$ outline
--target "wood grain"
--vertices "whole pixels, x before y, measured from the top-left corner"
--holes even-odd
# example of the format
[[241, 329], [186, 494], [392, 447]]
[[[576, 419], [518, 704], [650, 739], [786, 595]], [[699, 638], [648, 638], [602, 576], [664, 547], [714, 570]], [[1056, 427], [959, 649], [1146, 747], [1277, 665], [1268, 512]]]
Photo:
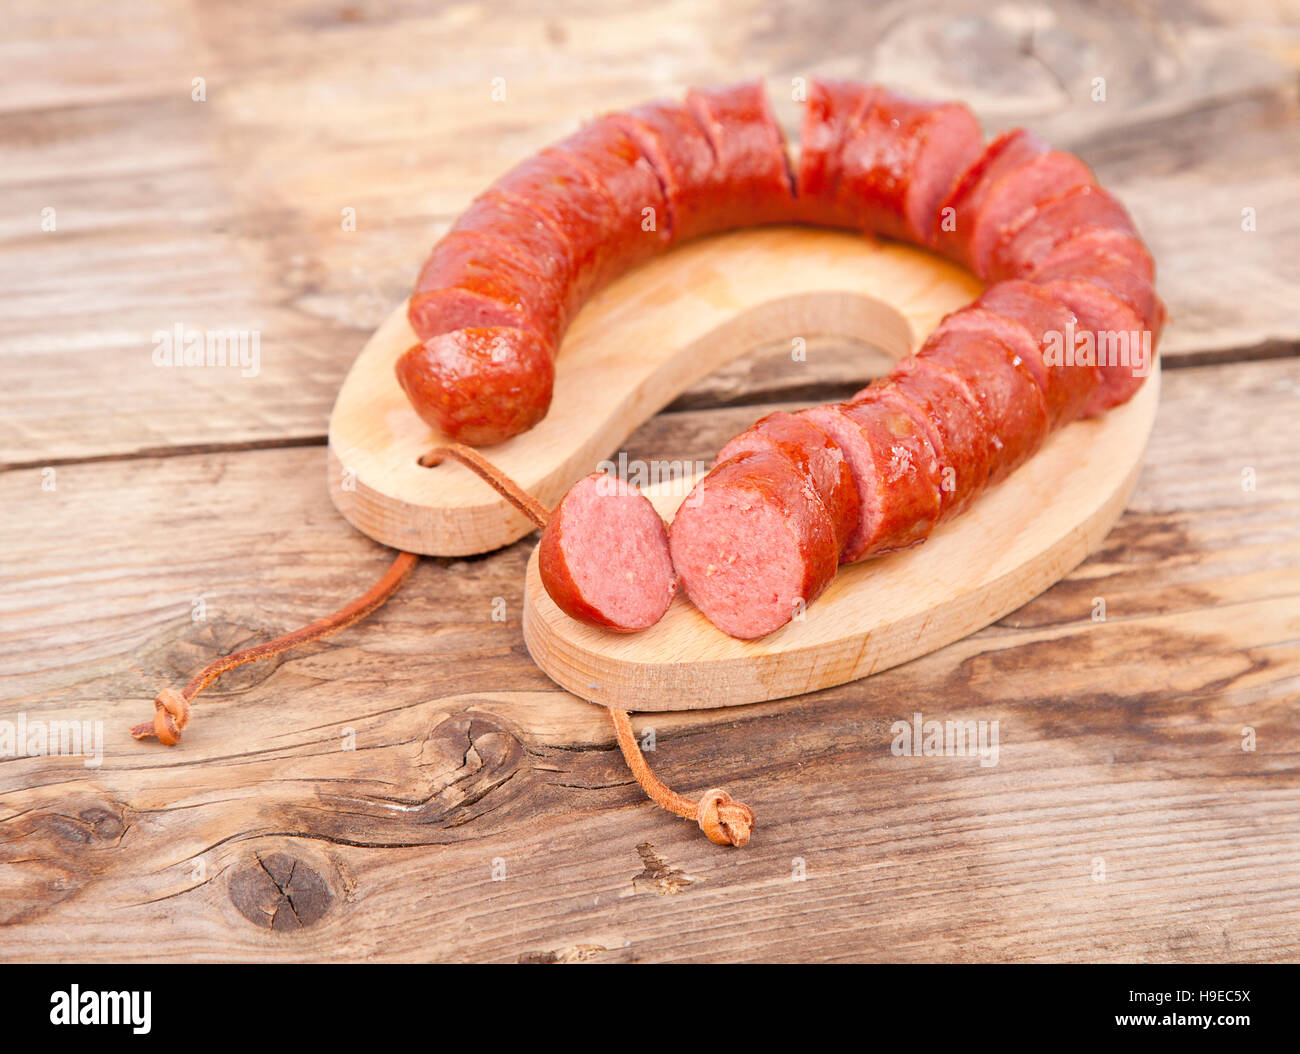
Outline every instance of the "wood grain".
[[[0, 43], [0, 466], [0, 720], [103, 720], [104, 763], [92, 769], [73, 756], [0, 758], [0, 958], [5, 960], [932, 961], [1300, 961], [1300, 721], [1300, 495], [1294, 183], [1300, 14], [1265, 0], [1091, 4], [877, 3], [553, 3], [542, 16], [492, 4], [219, 4], [127, 0], [116, 5], [8, 3]], [[603, 109], [748, 76], [765, 76], [787, 121], [790, 78], [817, 73], [861, 78], [974, 104], [988, 132], [1020, 122], [1081, 154], [1130, 207], [1156, 254], [1170, 311], [1161, 410], [1129, 509], [1098, 552], [1049, 591], [972, 637], [859, 684], [751, 707], [637, 718], [658, 772], [683, 792], [722, 784], [757, 809], [758, 831], [745, 851], [722, 851], [644, 801], [617, 755], [603, 711], [555, 689], [526, 656], [519, 623], [529, 537], [488, 558], [431, 559], [373, 620], [265, 668], [241, 668], [204, 695], [177, 751], [129, 740], [160, 686], [184, 680], [207, 659], [302, 624], [346, 601], [386, 566], [387, 552], [341, 522], [321, 484], [327, 416], [345, 372], [369, 334], [405, 296], [423, 253], [474, 193], [511, 164]], [[793, 375], [786, 346], [735, 361], [700, 382], [627, 440], [629, 458], [705, 458], [765, 410], [845, 395], [881, 360], [858, 347], [810, 343], [809, 363]], [[263, 355], [257, 377], [153, 367], [150, 335], [175, 324], [261, 331]], [[917, 712], [935, 720], [999, 720], [1000, 760], [893, 755], [891, 725]], [[507, 102], [490, 101], [495, 76], [506, 78]], [[206, 102], [191, 100], [193, 77], [206, 77]]]
[[[0, 188], [8, 205], [0, 230], [0, 366], [11, 380], [0, 392], [0, 464], [44, 465], [74, 458], [322, 438], [335, 393], [366, 338], [407, 294], [423, 254], [473, 195], [504, 170], [595, 113], [699, 85], [763, 75], [788, 121], [791, 78], [822, 74], [883, 80], [900, 89], [971, 102], [990, 133], [1019, 122], [1080, 153], [1134, 213], [1161, 266], [1160, 285], [1174, 320], [1165, 337], [1166, 359], [1295, 346], [1297, 275], [1291, 161], [1300, 145], [1295, 72], [1300, 31], [1267, 5], [1165, 4], [1153, 9], [1066, 3], [1043, 7], [965, 3], [813, 4], [795, 13], [744, 0], [708, 6], [677, 0], [651, 12], [627, 0], [590, 8], [567, 0], [534, 19], [482, 2], [437, 9], [403, 3], [326, 8], [301, 0], [260, 10], [163, 1], [120, 19], [80, 10], [76, 31], [38, 6], [10, 5], [12, 75], [0, 93]], [[154, 367], [152, 335], [179, 324], [192, 331], [257, 331], [263, 347], [259, 372]], [[817, 362], [841, 386], [860, 374], [851, 359]], [[1257, 209], [1258, 230], [1240, 230], [1245, 207]], [[1092, 80], [1107, 78], [1107, 101], [1092, 101]], [[190, 98], [195, 76], [206, 77], [206, 101]], [[492, 78], [505, 78], [506, 101], [492, 101]], [[44, 208], [56, 209], [57, 230], [40, 229]], [[355, 209], [356, 230], [344, 230], [343, 209]], [[437, 53], [456, 53], [456, 62], [430, 63]]]
[[[385, 562], [379, 547], [339, 525], [318, 480], [319, 448], [211, 454], [63, 467], [50, 494], [35, 471], [3, 473], [6, 548], [0, 639], [5, 714], [105, 721], [105, 763], [90, 770], [77, 758], [11, 759], [0, 765], [4, 958], [287, 958], [698, 960], [733, 959], [1293, 959], [1299, 956], [1294, 822], [1300, 811], [1295, 699], [1300, 680], [1300, 470], [1276, 435], [1292, 433], [1300, 365], [1288, 360], [1169, 371], [1145, 475], [1109, 544], [1044, 596], [969, 639], [859, 684], [750, 708], [638, 718], [638, 731], [656, 730], [655, 766], [684, 792], [723, 784], [758, 810], [759, 830], [747, 850], [722, 853], [644, 801], [619, 760], [601, 710], [554, 690], [521, 649], [519, 618], [527, 539], [487, 559], [425, 561], [404, 591], [370, 621], [269, 669], [243, 668], [202, 698], [181, 749], [134, 744], [125, 731], [149, 713], [152, 694], [219, 652], [280, 632], [340, 603]], [[249, 871], [277, 853], [296, 859], [328, 892], [328, 908], [308, 926], [278, 929], [249, 919]], [[890, 725], [917, 712], [938, 720], [999, 720], [1001, 760], [893, 757]], [[756, 408], [658, 415], [630, 440], [628, 454], [647, 457], [667, 443], [712, 447]], [[648, 842], [665, 866], [695, 880], [661, 896], [638, 847]], [[1217, 412], [1214, 447], [1200, 441], [1208, 405]], [[207, 597], [207, 622], [192, 621], [194, 596]], [[1241, 467], [1256, 469], [1257, 490], [1242, 491]], [[504, 598], [506, 622], [492, 622], [494, 597]], [[1256, 750], [1241, 750], [1244, 727], [1255, 729]], [[1092, 620], [1098, 596], [1107, 600], [1106, 622]], [[809, 880], [792, 882], [796, 856]], [[39, 513], [43, 538], [25, 530]]]

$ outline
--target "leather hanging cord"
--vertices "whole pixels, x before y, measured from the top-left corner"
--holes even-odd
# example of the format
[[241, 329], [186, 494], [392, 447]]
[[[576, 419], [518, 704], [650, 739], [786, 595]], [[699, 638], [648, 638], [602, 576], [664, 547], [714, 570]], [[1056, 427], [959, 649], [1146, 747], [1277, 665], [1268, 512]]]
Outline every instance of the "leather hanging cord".
[[271, 657], [334, 633], [361, 620], [386, 602], [411, 573], [419, 559], [417, 554], [400, 552], [381, 579], [363, 595], [337, 611], [306, 626], [268, 642], [216, 660], [202, 670], [181, 690], [166, 687], [155, 699], [154, 720], [132, 727], [131, 734], [137, 741], [155, 737], [168, 747], [177, 744], [190, 718], [192, 700], [202, 691], [224, 673], [244, 665]]
[[683, 818], [695, 820], [706, 836], [715, 844], [742, 847], [748, 843], [755, 820], [753, 810], [744, 803], [736, 801], [724, 790], [715, 788], [705, 792], [697, 803], [670, 789], [654, 774], [639, 747], [627, 711], [608, 707], [618, 742], [628, 766], [646, 794], [660, 807]]
[[[416, 554], [400, 552], [382, 578], [365, 594], [338, 611], [279, 638], [216, 660], [204, 668], [182, 689], [166, 688], [156, 697], [153, 721], [134, 726], [130, 732], [138, 741], [154, 737], [167, 746], [177, 745], [190, 718], [192, 700], [225, 672], [273, 656], [327, 636], [357, 622], [381, 606], [404, 582], [420, 558]], [[673, 814], [696, 821], [706, 836], [715, 844], [742, 847], [748, 843], [754, 822], [754, 811], [719, 788], [708, 791], [696, 802], [671, 790], [655, 776], [637, 745], [627, 711], [607, 706], [621, 751], [637, 782], [652, 801]], [[458, 443], [434, 448], [420, 458], [420, 465], [434, 467], [451, 457], [472, 470], [537, 526], [544, 529], [552, 512], [473, 449]]]
[[419, 464], [425, 467], [435, 467], [450, 457], [469, 468], [516, 508], [522, 512], [540, 529], [545, 528], [552, 512], [530, 494], [474, 450], [462, 444], [454, 443], [431, 450], [419, 459]]

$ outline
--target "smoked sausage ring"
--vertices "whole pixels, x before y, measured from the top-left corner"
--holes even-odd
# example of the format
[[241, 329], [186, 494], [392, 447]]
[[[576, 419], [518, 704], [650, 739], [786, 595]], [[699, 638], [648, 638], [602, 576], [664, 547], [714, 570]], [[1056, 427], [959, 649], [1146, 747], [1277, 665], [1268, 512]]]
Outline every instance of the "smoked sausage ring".
[[1129, 215], [1080, 159], [1016, 128], [985, 143], [976, 117], [962, 104], [925, 102], [872, 85], [814, 79], [809, 85], [797, 165], [759, 81], [687, 94], [685, 103], [657, 102], [601, 117], [511, 170], [476, 199], [433, 250], [420, 273], [407, 315], [420, 341], [396, 362], [398, 379], [420, 417], [457, 442], [486, 446], [525, 432], [544, 417], [551, 398], [555, 357], [567, 326], [589, 296], [626, 270], [688, 238], [756, 224], [813, 224], [908, 240], [966, 266], [989, 285], [974, 303], [946, 317], [916, 353], [845, 402], [769, 416], [728, 443], [667, 530], [635, 490], [616, 489], [617, 506], [593, 501], [590, 476], [561, 503], [565, 523], [544, 540], [542, 579], [555, 603], [575, 618], [619, 631], [641, 629], [657, 620], [679, 587], [715, 626], [738, 638], [762, 637], [800, 615], [833, 579], [837, 565], [915, 545], [1033, 455], [1053, 429], [1127, 401], [1149, 373], [1166, 312], [1154, 288], [1155, 266]]

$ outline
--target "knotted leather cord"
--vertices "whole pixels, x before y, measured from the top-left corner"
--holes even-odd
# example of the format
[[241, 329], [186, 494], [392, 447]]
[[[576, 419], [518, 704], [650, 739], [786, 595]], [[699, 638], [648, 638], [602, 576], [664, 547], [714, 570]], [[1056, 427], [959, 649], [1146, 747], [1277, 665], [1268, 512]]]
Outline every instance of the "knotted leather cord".
[[715, 788], [705, 792], [697, 803], [670, 789], [656, 777], [638, 746], [627, 711], [607, 706], [624, 757], [635, 778], [647, 795], [660, 807], [683, 818], [695, 820], [706, 836], [715, 844], [742, 847], [748, 843], [754, 823], [754, 813], [750, 807], [733, 799], [725, 790]]
[[[362, 596], [336, 612], [264, 644], [215, 660], [198, 673], [182, 690], [167, 687], [156, 697], [154, 719], [131, 728], [131, 735], [138, 740], [156, 738], [168, 747], [177, 744], [190, 718], [192, 700], [225, 672], [284, 652], [332, 634], [360, 620], [381, 606], [402, 585], [420, 558], [415, 554], [401, 551], [380, 580]], [[682, 818], [695, 820], [706, 836], [715, 844], [742, 847], [748, 843], [754, 822], [753, 811], [721, 789], [710, 789], [696, 802], [668, 788], [656, 777], [638, 746], [627, 711], [606, 706], [622, 753], [637, 782], [650, 799], [662, 808]], [[450, 457], [469, 468], [540, 528], [545, 528], [552, 512], [473, 449], [456, 443], [434, 448], [418, 460], [423, 467], [435, 467]]]
[[156, 697], [153, 721], [132, 727], [131, 735], [138, 740], [155, 737], [168, 747], [178, 743], [190, 717], [191, 703], [198, 694], [224, 673], [244, 665], [277, 655], [334, 633], [364, 618], [385, 603], [411, 573], [419, 559], [417, 554], [400, 552], [380, 580], [363, 595], [337, 611], [276, 639], [216, 660], [204, 668], [181, 691], [167, 687]]

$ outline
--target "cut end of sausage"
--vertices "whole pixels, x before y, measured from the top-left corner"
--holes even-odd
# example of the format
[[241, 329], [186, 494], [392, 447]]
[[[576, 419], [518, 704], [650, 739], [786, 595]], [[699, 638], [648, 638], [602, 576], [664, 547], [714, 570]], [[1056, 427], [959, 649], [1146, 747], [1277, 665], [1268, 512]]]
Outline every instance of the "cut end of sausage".
[[838, 547], [828, 512], [808, 481], [790, 459], [771, 451], [742, 455], [718, 466], [699, 483], [679, 510], [669, 532], [672, 559], [688, 597], [713, 625], [733, 637], [750, 640], [771, 633], [801, 614], [832, 580], [838, 563]]
[[643, 493], [614, 476], [596, 472], [574, 484], [556, 509], [542, 535], [539, 553], [539, 568], [544, 588], [558, 607], [574, 619], [621, 632], [641, 631], [657, 623], [667, 610], [678, 587], [664, 523]]
[[852, 473], [836, 440], [815, 421], [806, 416], [777, 411], [759, 420], [754, 426], [730, 440], [718, 454], [715, 464], [720, 464], [743, 454], [770, 451], [783, 455], [795, 463], [810, 481], [829, 513], [841, 548], [858, 527], [859, 499]]
[[437, 335], [408, 349], [395, 363], [396, 378], [421, 418], [451, 439], [472, 446], [492, 445], [528, 430], [545, 417], [551, 398], [555, 370], [549, 346], [532, 331], [511, 327], [491, 326], [461, 329]]

